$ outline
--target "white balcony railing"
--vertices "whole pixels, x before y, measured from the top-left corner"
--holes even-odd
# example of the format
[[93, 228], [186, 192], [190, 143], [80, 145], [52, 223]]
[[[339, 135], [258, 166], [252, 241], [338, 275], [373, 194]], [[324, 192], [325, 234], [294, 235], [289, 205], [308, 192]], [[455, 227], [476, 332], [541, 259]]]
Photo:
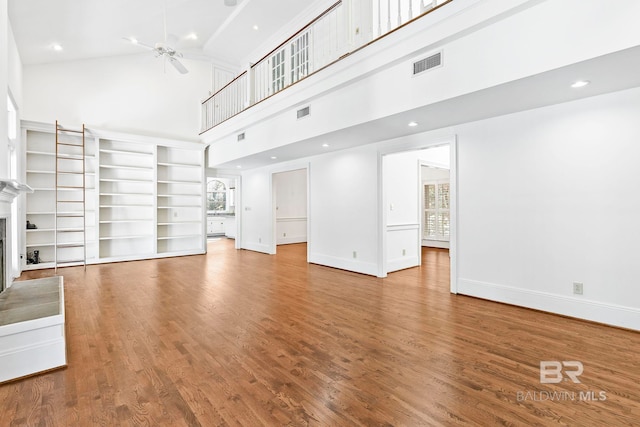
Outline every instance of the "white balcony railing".
[[352, 52], [406, 24], [453, 0], [341, 0], [335, 4], [256, 63], [202, 103], [202, 132], [209, 130], [246, 109], [270, 97], [306, 77], [324, 68]]

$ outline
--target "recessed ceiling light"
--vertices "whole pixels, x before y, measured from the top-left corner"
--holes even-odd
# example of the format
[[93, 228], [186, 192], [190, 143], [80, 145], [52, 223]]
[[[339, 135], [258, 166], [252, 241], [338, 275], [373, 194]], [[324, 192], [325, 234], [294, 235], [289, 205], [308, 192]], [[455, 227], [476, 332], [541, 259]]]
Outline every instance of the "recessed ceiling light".
[[580, 80], [575, 82], [570, 86], [573, 88], [581, 88], [586, 86], [590, 84], [590, 81], [586, 80]]
[[189, 40], [197, 40], [198, 38], [197, 34], [195, 33], [191, 33], [185, 37]]
[[418, 126], [418, 123], [414, 121], [412, 121], [408, 123], [409, 128], [410, 127], [414, 127]]
[[325, 148], [329, 147], [329, 144], [325, 143], [321, 145], [323, 146], [321, 147]]
[[55, 51], [59, 51], [58, 52], [63, 50], [63, 48], [60, 44], [56, 43], [52, 45], [52, 49]]
[[236, 168], [240, 169], [243, 167], [241, 165], [237, 165]]
[[253, 30], [257, 31], [259, 30], [259, 26], [257, 25], [253, 25]]
[[271, 156], [272, 161], [273, 160], [276, 160], [278, 158], [275, 156]]

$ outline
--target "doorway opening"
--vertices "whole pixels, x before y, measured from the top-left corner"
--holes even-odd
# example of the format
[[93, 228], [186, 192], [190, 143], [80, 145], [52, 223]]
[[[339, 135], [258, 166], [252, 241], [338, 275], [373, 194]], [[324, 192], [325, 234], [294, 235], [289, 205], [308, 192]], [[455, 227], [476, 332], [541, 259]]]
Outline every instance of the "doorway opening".
[[208, 241], [224, 238], [237, 239], [238, 221], [236, 220], [237, 192], [237, 177], [232, 177], [208, 176], [206, 190], [206, 210], [207, 220], [206, 235]]
[[274, 255], [277, 251], [277, 246], [291, 244], [307, 243], [308, 239], [308, 168], [297, 169], [273, 173], [272, 178], [273, 238], [272, 238]]
[[450, 270], [450, 291], [456, 294], [456, 247], [455, 243], [456, 227], [456, 161], [455, 157], [456, 149], [455, 138], [452, 137], [431, 142], [416, 142], [381, 154], [381, 174], [382, 188], [380, 212], [381, 226], [381, 268], [380, 277], [386, 277], [388, 273], [408, 268], [420, 266], [425, 252], [441, 252], [448, 250]]

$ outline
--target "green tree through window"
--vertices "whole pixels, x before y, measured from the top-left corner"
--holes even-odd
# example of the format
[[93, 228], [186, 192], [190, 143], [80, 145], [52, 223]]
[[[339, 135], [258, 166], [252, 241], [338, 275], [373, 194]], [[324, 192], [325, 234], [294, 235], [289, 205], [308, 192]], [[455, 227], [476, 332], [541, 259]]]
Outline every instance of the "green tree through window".
[[219, 180], [213, 179], [208, 181], [207, 186], [207, 207], [208, 211], [226, 211], [226, 203], [227, 193], [225, 184]]

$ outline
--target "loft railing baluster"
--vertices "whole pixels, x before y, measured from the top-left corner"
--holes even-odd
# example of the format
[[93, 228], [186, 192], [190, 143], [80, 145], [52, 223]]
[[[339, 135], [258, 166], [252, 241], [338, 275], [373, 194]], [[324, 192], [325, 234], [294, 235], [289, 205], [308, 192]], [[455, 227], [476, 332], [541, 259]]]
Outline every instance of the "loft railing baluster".
[[382, 29], [381, 24], [382, 26], [381, 19], [382, 21], [381, 12], [382, 12], [381, 8], [381, 4], [380, 0], [378, 0], [377, 4], [378, 6], [377, 10], [378, 16], [378, 29], [377, 36], [380, 36], [382, 33]]

